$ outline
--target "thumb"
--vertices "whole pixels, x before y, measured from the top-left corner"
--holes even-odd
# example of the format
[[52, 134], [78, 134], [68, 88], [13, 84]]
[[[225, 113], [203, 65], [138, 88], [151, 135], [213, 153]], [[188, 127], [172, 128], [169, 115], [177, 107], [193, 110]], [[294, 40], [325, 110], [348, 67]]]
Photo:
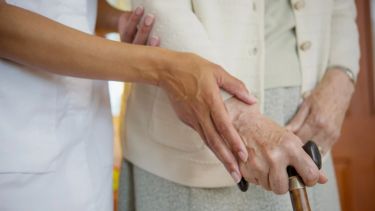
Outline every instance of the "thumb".
[[287, 124], [286, 129], [287, 129], [295, 133], [299, 130], [305, 121], [309, 113], [310, 107], [306, 100], [304, 101], [299, 108], [298, 112], [297, 113], [289, 123]]
[[218, 79], [219, 87], [220, 87], [240, 100], [250, 105], [256, 103], [257, 101], [256, 97], [249, 92], [243, 82], [234, 77], [228, 73], [224, 70], [220, 70], [218, 75]]
[[322, 170], [320, 170], [320, 173], [318, 183], [323, 184], [327, 183], [328, 181], [328, 177], [327, 177], [325, 172]]

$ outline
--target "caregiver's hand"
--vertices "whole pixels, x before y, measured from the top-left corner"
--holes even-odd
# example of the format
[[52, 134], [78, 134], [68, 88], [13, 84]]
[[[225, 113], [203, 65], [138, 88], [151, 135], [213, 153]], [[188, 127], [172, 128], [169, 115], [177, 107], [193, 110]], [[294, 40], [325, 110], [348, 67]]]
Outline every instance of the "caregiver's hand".
[[129, 11], [124, 12], [119, 16], [118, 25], [118, 33], [119, 31], [121, 41], [134, 44], [155, 46], [159, 46], [160, 42], [159, 37], [153, 36], [149, 38], [150, 33], [152, 28], [155, 21], [155, 17], [151, 14], [144, 15], [144, 7], [138, 7], [132, 12], [127, 12]]
[[215, 154], [224, 165], [235, 181], [238, 183], [241, 177], [236, 157], [242, 160], [246, 161], [248, 156], [246, 148], [234, 127], [223, 102], [220, 92], [221, 88], [232, 94], [237, 98], [249, 104], [255, 103], [256, 99], [250, 95], [242, 82], [230, 75], [219, 66], [190, 53], [178, 53], [174, 59], [175, 65], [167, 71], [163, 71], [160, 79], [159, 86], [163, 88], [167, 93], [175, 111], [181, 120], [198, 132], [205, 143]]
[[349, 106], [352, 95], [354, 91], [354, 84], [350, 79], [343, 71], [336, 69], [329, 69], [323, 78], [316, 88], [307, 96], [306, 96], [294, 118], [290, 122], [287, 127], [287, 128], [298, 135], [303, 141], [314, 140], [321, 148], [321, 152], [323, 155], [327, 153], [340, 136], [341, 129], [345, 114]]
[[158, 46], [160, 41], [158, 37], [154, 37], [148, 38], [154, 23], [155, 17], [151, 14], [144, 14], [144, 8], [140, 6], [134, 9], [134, 11], [123, 11], [116, 8], [112, 6], [105, 0], [98, 0], [98, 12], [96, 26], [96, 30], [97, 34], [102, 35], [112, 32], [119, 32], [121, 41], [128, 43], [142, 45]]
[[303, 144], [299, 138], [263, 115], [259, 111], [258, 105], [256, 104], [250, 106], [243, 103], [233, 97], [225, 102], [227, 108], [235, 127], [246, 144], [249, 155], [247, 162], [240, 163], [241, 172], [244, 178], [249, 182], [255, 184], [260, 184], [264, 189], [272, 191], [277, 194], [285, 194], [288, 190], [288, 177], [286, 169], [288, 165], [294, 166], [297, 171], [307, 186], [312, 186], [317, 183], [325, 183], [327, 179], [318, 169], [310, 157], [306, 154], [302, 148]]

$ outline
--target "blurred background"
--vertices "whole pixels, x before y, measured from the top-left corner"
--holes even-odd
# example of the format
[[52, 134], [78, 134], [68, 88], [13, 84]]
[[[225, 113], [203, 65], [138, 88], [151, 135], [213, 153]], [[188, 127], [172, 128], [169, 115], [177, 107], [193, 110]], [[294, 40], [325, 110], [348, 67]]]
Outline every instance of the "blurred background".
[[[342, 208], [343, 211], [375, 211], [375, 106], [375, 69], [374, 65], [375, 47], [375, 0], [356, 0], [358, 15], [357, 20], [360, 33], [361, 57], [360, 65], [361, 71], [358, 80], [355, 93], [342, 130], [342, 135], [340, 139], [333, 149], [333, 155]], [[113, 119], [115, 132], [114, 149], [115, 154], [114, 175], [114, 184], [115, 206], [117, 202], [118, 177], [121, 166], [122, 152], [120, 137], [121, 137], [121, 126], [125, 113], [126, 99], [131, 86], [120, 82], [109, 82]], [[108, 0], [108, 2], [118, 8], [125, 10], [130, 9], [129, 0]], [[106, 34], [107, 39], [119, 40], [118, 34]]]

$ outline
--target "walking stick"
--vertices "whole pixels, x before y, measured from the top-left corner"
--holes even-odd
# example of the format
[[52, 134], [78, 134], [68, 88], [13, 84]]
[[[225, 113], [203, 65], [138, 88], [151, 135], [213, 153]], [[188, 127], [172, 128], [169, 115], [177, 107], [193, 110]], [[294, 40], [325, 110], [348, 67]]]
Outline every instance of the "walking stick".
[[[294, 167], [288, 165], [287, 169], [289, 180], [289, 191], [293, 208], [294, 211], [311, 211], [305, 185], [300, 177]], [[312, 141], [308, 141], [303, 147], [304, 151], [308, 154], [320, 170], [322, 165], [321, 160], [321, 156], [318, 148], [316, 144]], [[248, 188], [248, 183], [243, 177], [238, 185], [241, 191], [245, 192]]]
[[[287, 166], [287, 170], [289, 178], [289, 191], [293, 208], [294, 211], [311, 211], [305, 185], [295, 169], [291, 166]], [[317, 146], [313, 141], [308, 141], [303, 147], [304, 151], [309, 155], [319, 169], [321, 169], [321, 155]]]

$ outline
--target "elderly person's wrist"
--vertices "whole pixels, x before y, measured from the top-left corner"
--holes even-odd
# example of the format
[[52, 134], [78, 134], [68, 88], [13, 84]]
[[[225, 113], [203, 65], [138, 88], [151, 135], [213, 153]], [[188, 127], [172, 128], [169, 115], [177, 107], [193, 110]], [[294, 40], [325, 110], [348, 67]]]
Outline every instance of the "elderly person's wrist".
[[348, 80], [355, 86], [357, 79], [357, 75], [350, 69], [343, 66], [335, 65], [327, 68], [327, 72], [331, 71], [336, 72], [337, 75], [345, 76], [346, 79], [350, 79]]
[[240, 124], [245, 124], [243, 123], [249, 122], [250, 119], [253, 119], [261, 115], [259, 105], [258, 103], [251, 105], [246, 104], [234, 97], [232, 97], [226, 100], [225, 101], [225, 105], [232, 121], [234, 126], [239, 129]]
[[349, 96], [351, 96], [354, 92], [355, 86], [355, 82], [353, 78], [349, 76], [349, 75], [346, 70], [343, 69], [339, 67], [332, 67], [328, 69], [323, 78], [320, 85], [331, 84], [335, 84], [341, 88], [339, 90], [337, 86], [337, 91], [342, 93], [350, 98]]

